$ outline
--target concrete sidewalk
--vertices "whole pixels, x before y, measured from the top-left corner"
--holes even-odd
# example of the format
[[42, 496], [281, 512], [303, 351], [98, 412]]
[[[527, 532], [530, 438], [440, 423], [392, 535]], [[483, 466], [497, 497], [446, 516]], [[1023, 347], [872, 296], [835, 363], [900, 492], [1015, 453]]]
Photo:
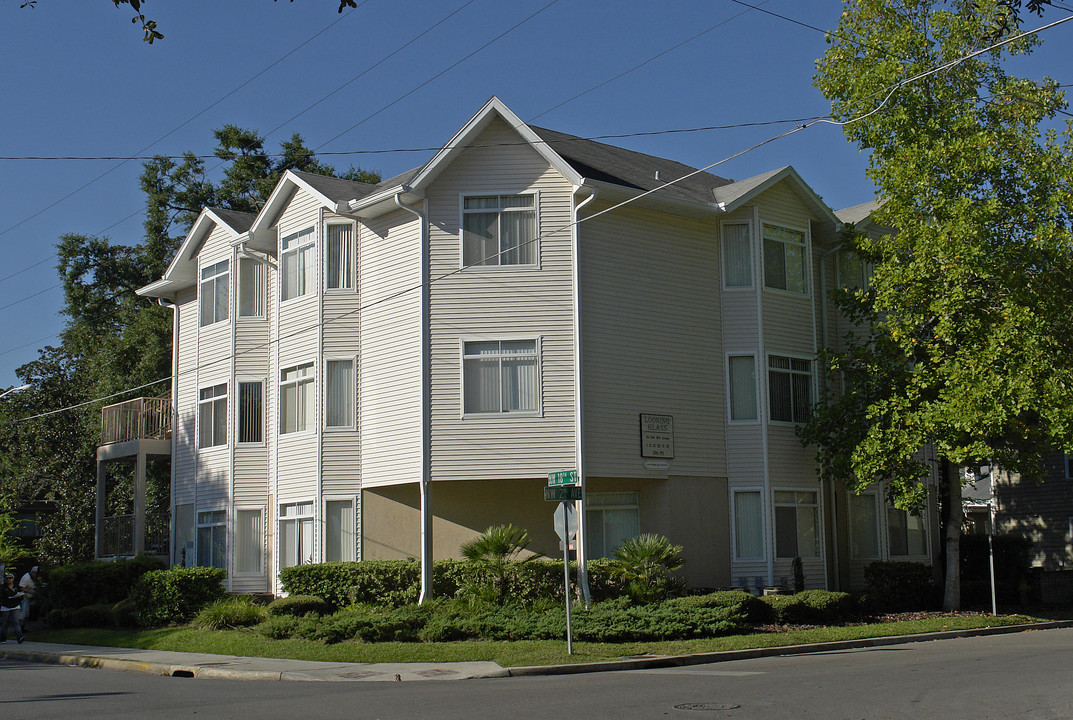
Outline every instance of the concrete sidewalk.
[[610, 661], [544, 666], [505, 668], [494, 662], [403, 663], [340, 663], [180, 652], [34, 642], [28, 641], [20, 645], [12, 641], [0, 646], [0, 659], [150, 673], [163, 676], [207, 678], [253, 681], [396, 681], [451, 680], [569, 674], [674, 667], [774, 656], [839, 651], [957, 638], [1073, 627], [1073, 621], [1051, 622], [811, 644], [666, 656], [647, 656]]

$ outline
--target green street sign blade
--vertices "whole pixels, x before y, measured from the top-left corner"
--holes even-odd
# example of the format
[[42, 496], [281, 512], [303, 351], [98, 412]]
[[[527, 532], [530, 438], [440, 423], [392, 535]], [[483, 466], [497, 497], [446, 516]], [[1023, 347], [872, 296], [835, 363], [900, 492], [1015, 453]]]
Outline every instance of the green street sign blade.
[[578, 486], [550, 486], [544, 488], [544, 499], [547, 501], [572, 501], [581, 500], [582, 494], [582, 489]]
[[565, 470], [548, 474], [548, 486], [553, 486], [574, 485], [578, 483], [578, 475], [577, 470]]

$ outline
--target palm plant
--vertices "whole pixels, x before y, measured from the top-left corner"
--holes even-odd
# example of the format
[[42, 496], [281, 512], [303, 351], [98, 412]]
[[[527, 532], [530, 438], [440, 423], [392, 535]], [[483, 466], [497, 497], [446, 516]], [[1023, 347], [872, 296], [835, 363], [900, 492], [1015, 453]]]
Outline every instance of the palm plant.
[[464, 544], [460, 548], [461, 554], [466, 560], [479, 566], [475, 594], [479, 597], [502, 604], [507, 595], [506, 590], [509, 576], [513, 565], [527, 562], [537, 556], [533, 554], [522, 556], [530, 542], [530, 538], [526, 530], [509, 524], [492, 526], [475, 539]]
[[664, 599], [683, 584], [680, 580], [671, 577], [669, 573], [681, 568], [685, 561], [680, 555], [683, 546], [671, 544], [667, 538], [657, 534], [646, 533], [626, 540], [613, 552], [610, 568], [612, 574], [624, 581], [627, 593], [634, 602], [649, 604]]

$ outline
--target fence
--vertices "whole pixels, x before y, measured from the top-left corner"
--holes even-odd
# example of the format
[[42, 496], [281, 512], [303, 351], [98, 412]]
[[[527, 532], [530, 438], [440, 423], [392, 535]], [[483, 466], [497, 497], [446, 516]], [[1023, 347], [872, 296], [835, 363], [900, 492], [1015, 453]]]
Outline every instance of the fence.
[[171, 402], [169, 398], [139, 398], [104, 407], [102, 411], [102, 445], [140, 439], [169, 439], [171, 435]]

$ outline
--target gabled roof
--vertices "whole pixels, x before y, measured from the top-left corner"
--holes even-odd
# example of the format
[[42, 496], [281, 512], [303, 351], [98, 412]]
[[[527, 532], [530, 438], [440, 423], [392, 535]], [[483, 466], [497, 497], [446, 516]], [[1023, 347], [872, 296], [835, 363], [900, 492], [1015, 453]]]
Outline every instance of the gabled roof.
[[222, 227], [232, 242], [245, 234], [253, 224], [256, 215], [249, 213], [219, 208], [205, 208], [198, 216], [165, 273], [162, 279], [137, 290], [137, 294], [149, 297], [157, 297], [173, 299], [179, 290], [196, 285], [198, 268], [197, 257], [206, 239], [218, 227]]
[[376, 192], [378, 185], [348, 180], [294, 170], [287, 170], [280, 179], [249, 229], [252, 247], [262, 250], [275, 250], [275, 232], [271, 230], [289, 201], [298, 190], [303, 190], [311, 195], [324, 207], [334, 212], [346, 212], [346, 206], [350, 201]]
[[730, 212], [740, 207], [779, 182], [788, 181], [790, 186], [800, 199], [819, 217], [832, 223], [837, 223], [838, 219], [833, 212], [801, 177], [791, 165], [779, 169], [716, 188], [714, 192], [714, 199], [721, 211]]
[[881, 202], [873, 200], [869, 202], [864, 203], [840, 210], [835, 212], [838, 220], [844, 224], [849, 224], [860, 225], [866, 222], [871, 225], [873, 213], [881, 207]]

